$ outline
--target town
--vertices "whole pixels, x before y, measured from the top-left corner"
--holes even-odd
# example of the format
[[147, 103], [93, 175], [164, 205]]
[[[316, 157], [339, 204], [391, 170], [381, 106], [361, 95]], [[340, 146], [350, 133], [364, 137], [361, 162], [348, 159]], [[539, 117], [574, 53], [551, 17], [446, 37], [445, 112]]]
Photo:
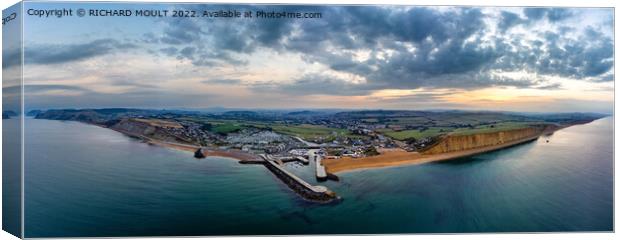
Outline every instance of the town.
[[[516, 113], [461, 111], [426, 111], [380, 110], [347, 111], [325, 110], [305, 110], [297, 111], [275, 110], [235, 110], [215, 112], [202, 111], [147, 110], [133, 109], [84, 109], [80, 110], [64, 110], [32, 111], [36, 118], [67, 120], [74, 120], [108, 126], [113, 126], [123, 119], [140, 119], [140, 123], [148, 125], [136, 134], [154, 139], [193, 145], [209, 149], [228, 150], [236, 150], [255, 155], [267, 154], [283, 158], [307, 155], [307, 149], [319, 149], [323, 158], [339, 158], [343, 157], [358, 158], [377, 155], [381, 149], [392, 149], [396, 148], [411, 152], [423, 150], [433, 145], [443, 136], [450, 134], [467, 134], [524, 128], [535, 125], [553, 124], [557, 125], [581, 121], [587, 121], [600, 117], [596, 114], [554, 114], [524, 115]], [[129, 125], [125, 131], [138, 131]]]

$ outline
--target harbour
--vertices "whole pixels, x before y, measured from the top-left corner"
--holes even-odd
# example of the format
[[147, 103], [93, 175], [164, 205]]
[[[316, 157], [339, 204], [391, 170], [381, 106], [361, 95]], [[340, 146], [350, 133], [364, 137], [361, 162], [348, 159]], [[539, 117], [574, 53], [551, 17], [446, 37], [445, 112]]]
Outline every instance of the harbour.
[[[283, 167], [289, 172], [305, 180], [308, 184], [325, 186], [343, 199], [336, 204], [315, 204], [300, 197], [284, 184], [275, 184], [274, 172], [259, 164], [240, 165], [237, 161], [215, 156], [196, 160], [191, 152], [153, 146], [108, 129], [76, 122], [27, 119], [26, 147], [33, 150], [26, 156], [25, 172], [29, 177], [24, 188], [29, 197], [25, 203], [27, 237], [81, 235], [85, 236], [188, 235], [213, 234], [339, 234], [353, 233], [452, 232], [557, 231], [580, 230], [598, 231], [612, 229], [612, 154], [610, 129], [614, 118], [606, 118], [588, 124], [572, 126], [525, 144], [448, 162], [346, 172], [340, 174], [340, 181], [316, 182], [314, 169]], [[466, 220], [465, 215], [479, 219], [475, 224]], [[58, 188], [45, 188], [51, 184]]]
[[[294, 192], [303, 199], [311, 202], [322, 203], [330, 203], [336, 200], [342, 200], [335, 193], [324, 186], [316, 185], [312, 185], [282, 167], [285, 162], [299, 162], [300, 164], [307, 165], [309, 164], [309, 160], [301, 156], [289, 157], [274, 157], [268, 154], [259, 154], [260, 159], [249, 159], [239, 160], [239, 164], [254, 164], [263, 165]], [[327, 174], [324, 167], [320, 163], [320, 156], [313, 151], [315, 150], [309, 150], [309, 157], [316, 159], [316, 180], [323, 181], [327, 180]], [[202, 147], [195, 151], [201, 153], [205, 151]]]
[[306, 200], [315, 202], [324, 203], [329, 203], [335, 200], [339, 200], [340, 198], [334, 192], [330, 191], [327, 187], [318, 185], [314, 186], [310, 184], [281, 167], [281, 164], [276, 163], [276, 161], [265, 155], [260, 155], [265, 161], [265, 166], [275, 175], [280, 179], [295, 192], [299, 195]]

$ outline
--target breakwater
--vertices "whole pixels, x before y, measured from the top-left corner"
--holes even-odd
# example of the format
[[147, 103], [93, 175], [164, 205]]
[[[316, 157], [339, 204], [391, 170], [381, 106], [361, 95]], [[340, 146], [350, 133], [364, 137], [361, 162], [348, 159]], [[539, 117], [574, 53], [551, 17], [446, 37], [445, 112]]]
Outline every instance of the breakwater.
[[300, 178], [291, 173], [282, 167], [274, 161], [270, 160], [268, 156], [262, 155], [260, 156], [264, 158], [264, 164], [269, 170], [292, 190], [306, 200], [314, 202], [325, 203], [329, 203], [340, 199], [336, 194], [324, 186], [314, 186], [306, 182]]

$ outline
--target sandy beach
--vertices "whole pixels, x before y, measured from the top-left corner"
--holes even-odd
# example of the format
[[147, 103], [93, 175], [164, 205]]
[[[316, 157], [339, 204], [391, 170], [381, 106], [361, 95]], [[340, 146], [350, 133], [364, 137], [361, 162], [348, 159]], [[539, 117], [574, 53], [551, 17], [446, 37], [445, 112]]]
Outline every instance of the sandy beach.
[[[382, 149], [379, 155], [359, 158], [345, 157], [337, 159], [324, 159], [322, 163], [326, 168], [327, 172], [333, 174], [343, 172], [374, 168], [395, 167], [399, 166], [420, 164], [438, 161], [450, 160], [496, 150], [531, 141], [538, 139], [542, 134], [547, 134], [570, 125], [563, 126], [545, 130], [534, 136], [490, 146], [452, 152], [435, 154], [427, 154], [416, 152], [408, 152], [400, 148]], [[133, 137], [140, 138], [149, 144], [161, 146], [194, 153], [200, 146], [184, 143], [168, 142], [154, 139], [144, 136], [118, 129], [109, 128]], [[207, 157], [212, 156], [230, 158], [238, 161], [247, 160], [255, 160], [260, 159], [258, 156], [238, 150], [203, 149], [203, 154]]]
[[[224, 150], [208, 149], [204, 149], [203, 154], [207, 157], [220, 157], [231, 158], [238, 161], [245, 160], [255, 160], [260, 159], [258, 156], [238, 150]], [[160, 141], [156, 140], [148, 140], [147, 143], [151, 144], [175, 149], [194, 153], [200, 146], [189, 145], [185, 144], [165, 142]]]
[[525, 142], [536, 140], [540, 135], [536, 136], [493, 146], [484, 147], [473, 149], [440, 154], [432, 154], [428, 155], [415, 152], [408, 152], [401, 149], [392, 149], [388, 151], [383, 151], [380, 155], [368, 157], [358, 158], [345, 157], [338, 159], [326, 159], [322, 161], [329, 173], [335, 173], [373, 168], [394, 167], [399, 166], [421, 164], [430, 162], [447, 160], [469, 156], [477, 154], [496, 150], [508, 147]]

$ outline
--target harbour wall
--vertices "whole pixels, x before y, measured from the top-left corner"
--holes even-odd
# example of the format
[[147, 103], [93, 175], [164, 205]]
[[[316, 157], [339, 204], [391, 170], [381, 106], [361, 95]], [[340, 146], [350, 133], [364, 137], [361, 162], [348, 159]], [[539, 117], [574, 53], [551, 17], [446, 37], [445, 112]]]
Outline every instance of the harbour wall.
[[303, 180], [289, 172], [285, 169], [274, 162], [266, 159], [264, 164], [269, 170], [292, 190], [306, 200], [314, 202], [324, 203], [328, 203], [333, 201], [339, 199], [335, 193], [323, 186], [314, 186], [309, 184]]

